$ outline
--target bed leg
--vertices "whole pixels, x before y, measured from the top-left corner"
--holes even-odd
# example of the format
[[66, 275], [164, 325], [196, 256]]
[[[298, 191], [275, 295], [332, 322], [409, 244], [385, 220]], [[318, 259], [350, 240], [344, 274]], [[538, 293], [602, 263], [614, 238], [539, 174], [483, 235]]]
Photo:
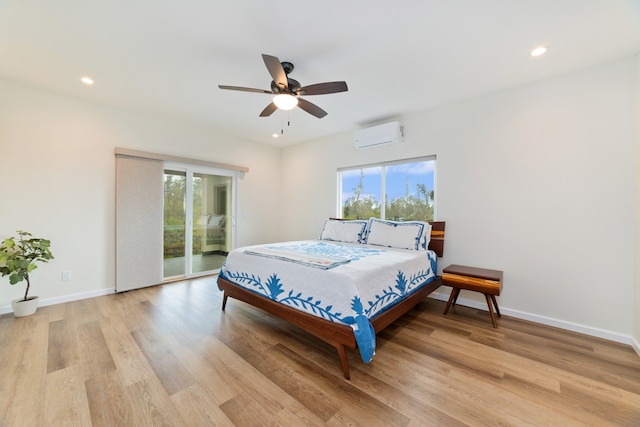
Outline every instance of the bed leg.
[[345, 379], [349, 380], [350, 378], [349, 367], [347, 355], [346, 350], [344, 345], [340, 344], [335, 344], [336, 349], [337, 349], [340, 360], [342, 367]]
[[227, 299], [228, 297], [226, 293], [223, 293], [222, 310], [223, 311], [225, 310]]

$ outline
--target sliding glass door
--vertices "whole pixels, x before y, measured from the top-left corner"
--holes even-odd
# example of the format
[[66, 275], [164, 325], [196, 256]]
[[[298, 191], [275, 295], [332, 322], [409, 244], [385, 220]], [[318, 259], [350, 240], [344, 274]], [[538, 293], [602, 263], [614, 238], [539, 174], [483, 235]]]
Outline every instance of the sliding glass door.
[[192, 203], [192, 219], [191, 234], [192, 238], [191, 257], [191, 273], [196, 274], [220, 269], [230, 248], [230, 236], [231, 226], [229, 219], [231, 215], [230, 208], [231, 184], [231, 177], [207, 174], [193, 174], [192, 188], [193, 192]]
[[164, 278], [176, 276], [184, 276], [186, 272], [185, 256], [186, 234], [186, 171], [164, 170], [164, 176]]
[[197, 169], [178, 165], [166, 165], [164, 175], [164, 280], [182, 277], [190, 277], [213, 273], [221, 267], [232, 245], [235, 178], [232, 172], [226, 171]]

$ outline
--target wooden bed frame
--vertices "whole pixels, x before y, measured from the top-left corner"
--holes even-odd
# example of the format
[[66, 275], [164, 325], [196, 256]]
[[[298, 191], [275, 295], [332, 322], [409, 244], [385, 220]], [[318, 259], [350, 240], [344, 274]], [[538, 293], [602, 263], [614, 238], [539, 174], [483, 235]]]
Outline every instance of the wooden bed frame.
[[[217, 281], [219, 289], [224, 292], [222, 306], [222, 310], [225, 310], [227, 298], [231, 297], [244, 302], [272, 314], [297, 326], [336, 348], [345, 378], [350, 379], [348, 359], [345, 347], [353, 349], [357, 346], [353, 329], [349, 326], [320, 318], [279, 303], [219, 277]], [[426, 286], [415, 292], [405, 299], [370, 319], [376, 334], [411, 309], [427, 296], [440, 287], [443, 280], [438, 276]], [[443, 254], [445, 222], [441, 221], [429, 222], [432, 226], [431, 240], [429, 246], [440, 258]]]

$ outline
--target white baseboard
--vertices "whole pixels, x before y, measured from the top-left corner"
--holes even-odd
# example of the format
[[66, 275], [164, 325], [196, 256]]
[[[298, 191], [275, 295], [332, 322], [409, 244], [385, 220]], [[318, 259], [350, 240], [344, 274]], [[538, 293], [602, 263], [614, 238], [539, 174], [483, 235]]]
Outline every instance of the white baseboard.
[[[505, 315], [567, 330], [605, 339], [616, 342], [633, 346], [640, 356], [640, 347], [634, 341], [631, 336], [575, 323], [539, 315], [512, 309], [500, 306], [500, 312]], [[481, 310], [487, 310], [486, 303], [458, 297], [457, 305], [458, 304]], [[434, 292], [430, 297], [444, 301], [448, 301], [449, 293]]]
[[[40, 299], [38, 307], [42, 307], [52, 305], [95, 297], [111, 294], [115, 292], [115, 288], [108, 289], [104, 289], [82, 293], [62, 296], [58, 297], [44, 299]], [[10, 313], [13, 311], [11, 305], [0, 306], [0, 314]]]
[[[589, 335], [632, 346], [640, 357], [640, 344], [630, 336], [574, 323], [512, 309], [501, 307], [501, 313], [517, 318], [559, 328]], [[115, 292], [115, 288], [111, 288], [45, 299], [41, 299], [39, 306], [40, 307], [96, 297], [111, 294]], [[486, 310], [486, 305], [477, 301], [463, 298], [458, 298], [458, 304], [477, 309]], [[439, 292], [435, 292], [428, 297], [432, 298], [447, 301], [450, 295]], [[0, 306], [0, 314], [12, 313], [11, 305]]]
[[631, 344], [633, 348], [640, 357], [640, 343], [633, 338], [632, 339], [632, 344]]

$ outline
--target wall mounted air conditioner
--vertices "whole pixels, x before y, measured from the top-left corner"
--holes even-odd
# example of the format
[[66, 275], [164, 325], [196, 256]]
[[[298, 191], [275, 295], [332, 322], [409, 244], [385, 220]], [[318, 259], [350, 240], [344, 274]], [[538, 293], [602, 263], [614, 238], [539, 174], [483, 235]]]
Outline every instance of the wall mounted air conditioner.
[[403, 126], [399, 121], [394, 121], [359, 130], [354, 133], [354, 147], [360, 149], [400, 143], [404, 141]]

